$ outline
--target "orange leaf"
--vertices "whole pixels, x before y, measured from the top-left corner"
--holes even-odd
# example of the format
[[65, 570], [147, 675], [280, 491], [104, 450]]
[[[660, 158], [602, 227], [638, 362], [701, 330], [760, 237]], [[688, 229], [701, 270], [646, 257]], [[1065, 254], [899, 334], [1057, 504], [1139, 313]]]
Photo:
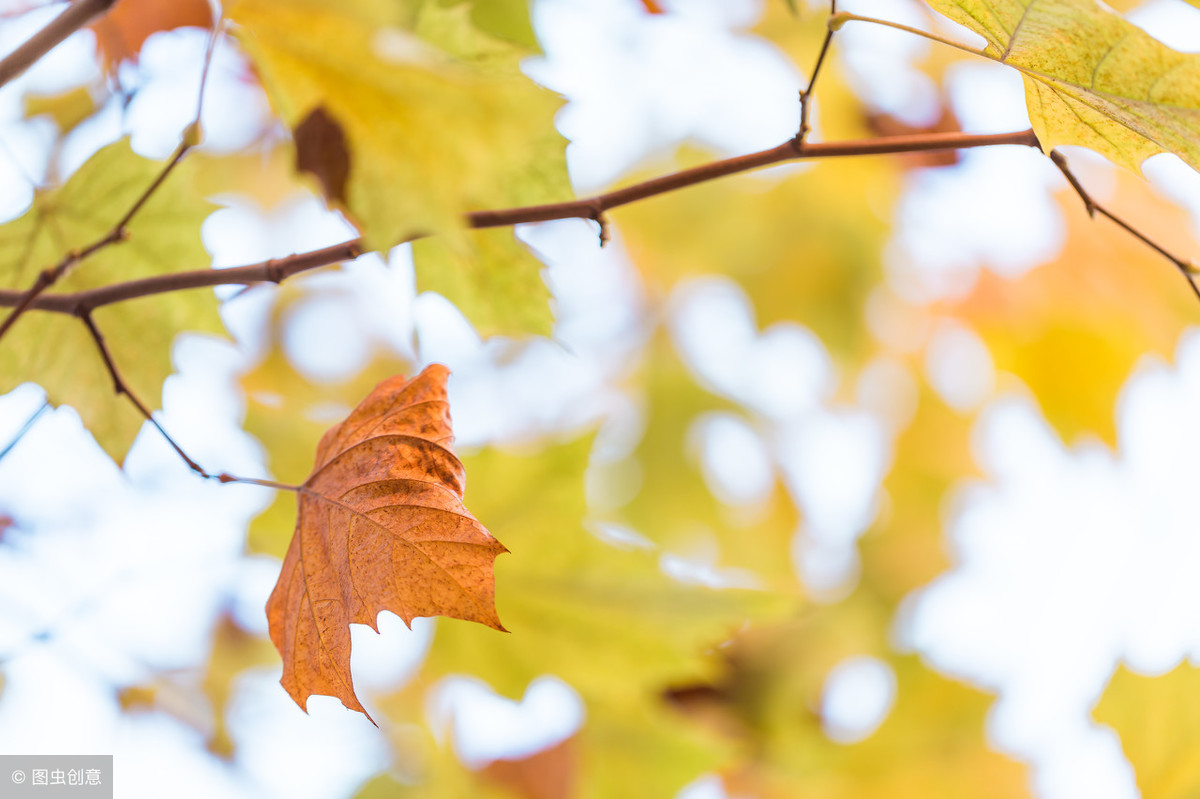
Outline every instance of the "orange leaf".
[[503, 631], [494, 606], [494, 558], [507, 550], [463, 507], [464, 472], [461, 462], [449, 449], [452, 436], [445, 385], [449, 370], [435, 363], [411, 380], [398, 376], [382, 381], [343, 422], [327, 431], [318, 446], [314, 471], [299, 490], [299, 519], [277, 583], [266, 607], [272, 641], [284, 659], [281, 684], [303, 709], [312, 694], [336, 696], [347, 707], [367, 714], [355, 695], [350, 672], [350, 623], [367, 624], [377, 631], [376, 620], [381, 611], [390, 610], [409, 623], [414, 617], [439, 615], [474, 621]]
[[207, 0], [120, 0], [110, 11], [90, 26], [96, 35], [97, 48], [107, 72], [114, 73], [121, 61], [136, 58], [145, 40], [153, 33], [188, 26], [211, 28], [212, 12]]

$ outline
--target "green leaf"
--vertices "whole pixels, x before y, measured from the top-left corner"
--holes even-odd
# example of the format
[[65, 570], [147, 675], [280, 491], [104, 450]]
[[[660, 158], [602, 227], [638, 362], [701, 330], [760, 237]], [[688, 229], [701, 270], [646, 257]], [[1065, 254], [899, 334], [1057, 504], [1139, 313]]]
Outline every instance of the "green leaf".
[[350, 161], [344, 204], [371, 248], [387, 248], [408, 237], [460, 228], [462, 213], [472, 210], [547, 202], [569, 197], [562, 138], [554, 131], [553, 118], [561, 103], [555, 95], [534, 84], [520, 72], [519, 63], [529, 50], [473, 26], [471, 4], [444, 7], [435, 2], [368, 0], [334, 5], [312, 0], [238, 0], [229, 12], [280, 116], [293, 128], [320, 107], [343, 129]]
[[[125, 139], [96, 152], [62, 187], [39, 192], [30, 211], [0, 229], [0, 287], [21, 290], [31, 285], [40, 271], [60, 261], [71, 249], [82, 248], [107, 234], [161, 172], [164, 164], [136, 156]], [[117, 462], [121, 462], [144, 420], [127, 398], [118, 397], [93, 340], [80, 320], [60, 314], [32, 311], [21, 317], [0, 343], [0, 394], [28, 380], [43, 386], [52, 405], [68, 404], [75, 408], [102, 448]], [[128, 225], [128, 240], [104, 248], [78, 264], [53, 288], [57, 292], [79, 291], [108, 284], [199, 267], [211, 261], [200, 239], [200, 225], [215, 207], [198, 197], [190, 185], [192, 170], [184, 160]], [[177, 334], [187, 332], [223, 333], [213, 292], [193, 290], [167, 293], [97, 308], [92, 315], [127, 383], [146, 405], [157, 408], [163, 382], [172, 371], [170, 349]]]
[[506, 536], [514, 556], [497, 562], [497, 606], [512, 636], [480, 635], [470, 626], [442, 620], [429, 657], [430, 667], [447, 672], [464, 671], [479, 675], [507, 696], [519, 697], [532, 679], [549, 672], [569, 682], [587, 697], [637, 696], [681, 680], [695, 680], [711, 672], [712, 659], [704, 651], [726, 639], [737, 627], [752, 618], [777, 613], [785, 602], [766, 592], [715, 589], [682, 583], [662, 573], [654, 550], [613, 546], [585, 530], [584, 474], [591, 446], [590, 437], [524, 457], [491, 449], [463, 459], [469, 478], [466, 501], [497, 537]]
[[704, 770], [719, 768], [733, 752], [712, 735], [689, 724], [662, 699], [666, 688], [709, 678], [718, 672], [721, 658], [715, 648], [748, 622], [781, 616], [793, 603], [764, 592], [716, 589], [682, 583], [662, 573], [655, 550], [610, 545], [584, 529], [583, 477], [592, 443], [590, 437], [523, 456], [491, 449], [463, 460], [469, 476], [466, 501], [497, 535], [509, 536], [513, 555], [497, 563], [497, 606], [512, 634], [483, 636], [454, 620], [440, 620], [422, 675], [431, 681], [448, 672], [479, 675], [501, 693], [517, 699], [535, 677], [551, 673], [572, 685], [586, 702], [586, 720], [579, 734], [583, 796], [669, 796]]
[[474, 326], [481, 336], [530, 334], [550, 336], [553, 322], [549, 291], [541, 275], [542, 265], [529, 248], [517, 239], [510, 229], [485, 229], [457, 233], [413, 242], [413, 249], [418, 291], [435, 291], [450, 300]]
[[640, 491], [616, 513], [617, 519], [671, 552], [693, 552], [697, 546], [716, 545], [715, 566], [747, 570], [775, 591], [795, 592], [799, 587], [790, 550], [801, 519], [779, 476], [773, 474], [774, 486], [760, 506], [735, 508], [725, 504], [708, 489], [697, 454], [692, 429], [697, 420], [712, 412], [734, 413], [750, 424], [737, 405], [704, 390], [680, 359], [663, 331], [648, 343], [640, 376], [647, 417], [645, 432], [635, 452], [627, 459], [608, 467], [613, 475], [640, 475]]
[[1019, 70], [1024, 78], [1030, 120], [1043, 148], [1047, 152], [1061, 144], [1090, 147], [1116, 163], [1137, 171], [1143, 159], [1161, 152], [1173, 153], [1200, 171], [1200, 54], [1183, 54], [1164, 45], [1095, 0], [927, 0], [937, 11], [983, 36], [989, 42], [984, 55]]
[[1194, 699], [1200, 692], [1200, 668], [1185, 662], [1168, 674], [1158, 677], [1139, 675], [1123, 666], [1118, 669], [1093, 712], [1095, 720], [1115, 729], [1121, 738], [1123, 749], [1133, 767], [1143, 799], [1183, 799], [1200, 795], [1200, 707]]

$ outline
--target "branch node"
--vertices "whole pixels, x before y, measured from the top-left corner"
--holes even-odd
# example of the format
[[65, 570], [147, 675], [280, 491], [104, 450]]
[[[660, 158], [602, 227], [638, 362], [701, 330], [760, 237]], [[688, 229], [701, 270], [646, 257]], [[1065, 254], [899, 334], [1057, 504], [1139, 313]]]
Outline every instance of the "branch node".
[[276, 284], [280, 283], [287, 277], [280, 259], [273, 259], [266, 261], [265, 269], [267, 280]]
[[595, 212], [590, 219], [598, 225], [598, 235], [600, 247], [603, 248], [610, 240], [610, 232], [608, 220], [603, 210]]

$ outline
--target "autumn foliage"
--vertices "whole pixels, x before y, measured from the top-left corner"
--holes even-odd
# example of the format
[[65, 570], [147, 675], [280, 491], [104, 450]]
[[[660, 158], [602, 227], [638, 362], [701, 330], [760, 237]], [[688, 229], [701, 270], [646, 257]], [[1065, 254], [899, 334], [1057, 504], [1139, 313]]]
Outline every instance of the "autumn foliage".
[[[942, 589], [981, 578], [980, 551], [1019, 571], [1046, 565], [978, 519], [1003, 470], [995, 468], [994, 409], [1014, 402], [1062, 462], [1118, 460], [1136, 437], [1115, 411], [1146, 364], [1172, 360], [1200, 314], [1194, 217], [1142, 173], [1151, 157], [1193, 180], [1200, 167], [1200, 54], [1178, 51], [1099, 0], [912, 0], [887, 19], [859, 15], [873, 5], [769, 0], [750, 30], [736, 14], [715, 27], [686, 2], [553, 0], [229, 0], [215, 17], [205, 2], [76, 0], [0, 64], [0, 91], [22, 93], [21, 124], [47, 140], [27, 206], [0, 224], [0, 411], [35, 384], [44, 405], [0, 440], [0, 488], [34, 478], [14, 465], [50, 409], [72, 408], [106, 463], [126, 467], [151, 446], [167, 448], [181, 485], [263, 494], [231, 558], [240, 564], [282, 563], [258, 627], [214, 607], [203, 662], [112, 678], [111, 698], [126, 718], [167, 718], [236, 773], [246, 748], [246, 678], [264, 670], [297, 738], [337, 721], [360, 726], [389, 756], [355, 787], [355, 797], [672, 797], [685, 790], [767, 798], [1023, 797], [1067, 749], [1027, 744], [993, 715], [1027, 671], [947, 661], [945, 640], [918, 631]], [[789, 126], [765, 150], [711, 143], [757, 139], [737, 118], [744, 89], [679, 70], [719, 121], [684, 131], [647, 103], [644, 140], [590, 173], [596, 145], [629, 132], [612, 108], [590, 117], [579, 74], [623, 99], [670, 77], [663, 62], [595, 68], [592, 45], [610, 35], [632, 54], [643, 40], [665, 47], [692, 24], [708, 38], [690, 71], [711, 67], [721, 42], [755, 51], [785, 76]], [[1200, 792], [1199, 673], [1176, 653], [1161, 677], [1141, 675], [1115, 647], [1089, 675], [1103, 677], [1068, 722], [1114, 729], [1144, 797], [1171, 799]], [[122, 121], [151, 84], [145, 52], [172, 35], [205, 43], [175, 149], [151, 158]], [[183, 343], [202, 337], [220, 351], [233, 414], [260, 454], [240, 461], [173, 419]], [[473, 751], [449, 706], [465, 681], [489, 697], [528, 702], [548, 684], [572, 722], [529, 748], [514, 724], [496, 751]], [[351, 664], [352, 624], [381, 629], [388, 611], [428, 640], [407, 672], [389, 661], [386, 687]], [[71, 33], [94, 40], [94, 69], [85, 83], [52, 92], [18, 78]], [[871, 83], [862, 30], [924, 44], [890, 65], [930, 107], [901, 107]], [[981, 63], [1019, 84], [1024, 105], [1014, 125], [988, 127], [960, 85]], [[16, 489], [0, 492], [0, 574], [44, 528]], [[1019, 221], [985, 211], [1011, 188], [963, 176], [1027, 177]], [[262, 114], [231, 146], [210, 143], [216, 113], [250, 116]], [[970, 625], [1038, 648], [1004, 610]], [[1092, 532], [1033, 477], [1017, 487], [1052, 495], [1049, 524]], [[571, 168], [608, 182], [576, 193], [567, 166], [568, 134], [584, 154]], [[555, 41], [610, 17], [624, 20], [565, 47]], [[1048, 243], [999, 254], [1037, 228]], [[1042, 599], [1084, 614], [1062, 590]], [[1000, 230], [986, 245], [969, 240], [992, 223]], [[0, 648], [0, 677], [20, 658]]]

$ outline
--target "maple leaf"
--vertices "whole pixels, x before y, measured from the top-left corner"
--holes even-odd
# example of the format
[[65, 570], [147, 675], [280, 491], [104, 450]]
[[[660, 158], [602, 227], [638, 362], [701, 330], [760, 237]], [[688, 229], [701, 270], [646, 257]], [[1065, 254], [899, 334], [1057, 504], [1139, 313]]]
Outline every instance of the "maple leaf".
[[[276, 109], [287, 124], [296, 130], [319, 107], [329, 142], [338, 140], [327, 128], [340, 126], [348, 165], [343, 197], [329, 198], [353, 216], [371, 248], [387, 248], [416, 233], [441, 232], [460, 227], [462, 213], [476, 209], [548, 202], [569, 196], [564, 157], [565, 140], [554, 131], [553, 118], [562, 101], [521, 74], [519, 61], [531, 52], [513, 40], [522, 36], [517, 26], [476, 27], [479, 17], [467, 4], [447, 8], [438, 3], [392, 3], [380, 0], [335, 5], [311, 0], [237, 0], [228, 11]], [[494, 31], [515, 27], [510, 38], [494, 35]], [[310, 152], [306, 160], [326, 160]], [[515, 13], [515, 4], [503, 4]]]
[[506, 229], [464, 230], [444, 236], [413, 242], [413, 257], [417, 272], [417, 290], [436, 292], [451, 301], [472, 324], [481, 336], [533, 334], [550, 337], [554, 320], [550, 304], [550, 291], [541, 275], [542, 264], [528, 247]]
[[[126, 139], [101, 148], [61, 186], [39, 191], [31, 208], [21, 217], [0, 227], [0, 288], [27, 289], [41, 270], [107, 234], [162, 171], [162, 164], [135, 155]], [[120, 464], [145, 420], [126, 399], [115, 394], [111, 378], [88, 331], [78, 319], [56, 313], [30, 312], [22, 317], [0, 344], [0, 395], [29, 380], [43, 386], [52, 405], [68, 404], [75, 408], [99, 445]], [[211, 263], [200, 237], [200, 225], [214, 208], [193, 190], [194, 165], [184, 159], [127, 226], [128, 240], [102, 249], [75, 266], [55, 285], [55, 291], [73, 292]], [[105, 336], [113, 359], [131, 390], [152, 408], [157, 406], [163, 382], [172, 373], [171, 344], [182, 332], [224, 333], [212, 291], [190, 291], [162, 294], [96, 308], [92, 317]]]
[[377, 631], [376, 620], [382, 610], [391, 610], [409, 624], [414, 617], [439, 615], [474, 621], [503, 631], [494, 606], [494, 558], [507, 550], [463, 506], [464, 469], [449, 447], [452, 437], [445, 386], [449, 370], [434, 363], [415, 378], [394, 377], [381, 382], [343, 422], [328, 430], [318, 447], [314, 472], [299, 489], [299, 518], [278, 582], [266, 606], [271, 638], [283, 657], [282, 685], [303, 709], [312, 693], [335, 696], [348, 708], [367, 714], [354, 693], [350, 669], [350, 623], [367, 624]]
[[1032, 125], [1045, 152], [1064, 144], [1083, 145], [1136, 172], [1143, 159], [1160, 152], [1172, 152], [1200, 171], [1200, 55], [1180, 53], [1166, 46], [1095, 0], [927, 0], [938, 12], [982, 35], [989, 43], [983, 55], [1017, 69], [1024, 79], [1027, 105]]

